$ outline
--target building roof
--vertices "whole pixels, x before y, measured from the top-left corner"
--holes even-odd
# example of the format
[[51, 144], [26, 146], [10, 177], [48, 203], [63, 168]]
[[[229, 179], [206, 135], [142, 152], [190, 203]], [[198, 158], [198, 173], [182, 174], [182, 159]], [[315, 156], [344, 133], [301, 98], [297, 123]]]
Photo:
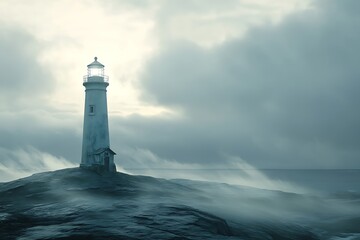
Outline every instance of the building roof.
[[106, 151], [108, 151], [115, 155], [117, 154], [112, 150], [109, 148], [101, 148], [99, 149], [98, 149], [91, 154], [92, 155], [97, 155], [102, 153]]
[[99, 62], [97, 61], [97, 57], [94, 57], [94, 60], [96, 61], [94, 61], [88, 65], [86, 66], [89, 68], [104, 68], [105, 66]]

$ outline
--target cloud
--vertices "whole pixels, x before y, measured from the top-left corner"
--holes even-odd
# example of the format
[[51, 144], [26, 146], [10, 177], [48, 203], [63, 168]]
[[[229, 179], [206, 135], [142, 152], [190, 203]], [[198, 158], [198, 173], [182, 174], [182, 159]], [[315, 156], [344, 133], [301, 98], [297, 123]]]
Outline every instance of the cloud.
[[40, 151], [50, 153], [55, 156], [64, 158], [75, 163], [79, 163], [81, 154], [82, 120], [80, 117], [72, 114], [60, 112], [56, 112], [49, 110], [40, 110], [31, 108], [27, 110], [15, 111], [5, 111], [1, 112], [0, 125], [0, 147], [10, 149], [26, 148], [28, 145], [32, 146]]
[[33, 36], [24, 30], [19, 28], [12, 28], [3, 24], [0, 27], [0, 49], [2, 57], [0, 59], [0, 70], [2, 74], [1, 80], [0, 99], [3, 104], [0, 105], [0, 109], [13, 110], [11, 111], [27, 108], [34, 108], [39, 105], [44, 98], [49, 95], [55, 84], [51, 79], [50, 73], [40, 64], [39, 60], [42, 46]]
[[164, 149], [154, 143], [147, 143], [151, 150], [165, 157], [171, 157], [183, 161], [186, 154], [193, 162], [206, 162], [204, 151], [209, 151], [214, 157], [219, 150], [243, 156], [258, 167], [295, 167], [310, 168], [315, 167], [339, 168], [358, 167], [360, 129], [358, 124], [360, 115], [357, 104], [360, 100], [356, 91], [359, 87], [360, 70], [357, 65], [360, 48], [360, 34], [353, 30], [359, 28], [359, 16], [351, 10], [356, 1], [341, 2], [331, 1], [331, 3], [320, 2], [312, 8], [289, 16], [281, 24], [260, 26], [249, 31], [245, 38], [226, 42], [212, 49], [204, 49], [191, 42], [185, 41], [168, 42], [159, 54], [149, 62], [142, 78], [143, 98], [171, 108], [183, 109], [185, 116], [183, 121], [152, 124], [153, 130], [145, 129], [143, 134], [156, 132], [163, 136], [150, 135], [144, 136], [155, 141], [165, 138], [175, 145], [171, 151], [169, 144], [165, 143]]
[[38, 172], [48, 171], [55, 170], [63, 168], [68, 168], [78, 166], [74, 164], [61, 157], [56, 157], [46, 152], [42, 152], [35, 148], [30, 146], [25, 148], [11, 149], [0, 148], [0, 182], [4, 182], [13, 180], [21, 177], [25, 177]]
[[[39, 40], [29, 32], [18, 26], [0, 23], [0, 49], [1, 53], [0, 62], [0, 71], [2, 72], [0, 94], [0, 145], [3, 155], [5, 150], [9, 151], [5, 156], [9, 156], [11, 149], [19, 149], [14, 152], [20, 154], [20, 149], [28, 149], [27, 146], [33, 146], [33, 148], [26, 153], [34, 157], [35, 151], [48, 152], [60, 158], [64, 157], [73, 161], [78, 161], [80, 153], [79, 147], [81, 142], [80, 137], [80, 130], [73, 129], [77, 123], [80, 129], [81, 124], [76, 115], [67, 112], [61, 111], [55, 107], [51, 106], [50, 101], [56, 83], [50, 70], [43, 65], [41, 59], [43, 51], [45, 47], [43, 42]], [[15, 168], [15, 164], [21, 164], [21, 160], [12, 162], [11, 166]], [[2, 166], [4, 172], [5, 171], [8, 164]], [[17, 175], [17, 171], [13, 174], [9, 171], [8, 175]], [[1, 158], [1, 163], [4, 164], [5, 158]], [[19, 175], [27, 174], [26, 170], [25, 172]], [[45, 169], [51, 169], [46, 166]]]
[[249, 28], [260, 24], [269, 23], [274, 24], [282, 20], [288, 14], [308, 7], [308, 1], [289, 0], [291, 1], [276, 0], [269, 3], [262, 1], [240, 0], [231, 0], [225, 1], [213, 0], [181, 1], [177, 0], [173, 1], [165, 1], [157, 1], [158, 4], [156, 15], [158, 32], [161, 41], [166, 44], [169, 41], [176, 39], [181, 39], [190, 41], [204, 47], [212, 47], [234, 37], [240, 37], [244, 36]]
[[[102, 52], [108, 52], [108, 47], [112, 48], [104, 64], [116, 73], [132, 72], [112, 80], [109, 91], [110, 129], [112, 148], [119, 153], [124, 147], [146, 149], [163, 159], [171, 159], [182, 164], [220, 164], [224, 161], [223, 152], [233, 156], [240, 156], [252, 165], [261, 168], [350, 168], [359, 167], [359, 126], [360, 114], [357, 106], [360, 71], [358, 67], [359, 46], [358, 17], [356, 13], [357, 1], [316, 1], [311, 5], [297, 6], [298, 1], [279, 1], [269, 4], [250, 1], [189, 1], [184, 5], [178, 1], [141, 1], [121, 2], [107, 1], [96, 28], [102, 31], [91, 42], [81, 41], [82, 37], [88, 38], [88, 31], [82, 32], [78, 31], [83, 21], [91, 18], [99, 6], [79, 3], [70, 15], [63, 16], [66, 21], [78, 20], [71, 28], [54, 14], [62, 14], [57, 7], [67, 8], [60, 2], [56, 5], [47, 5], [47, 13], [52, 15], [51, 22], [42, 21], [46, 14], [30, 21], [26, 21], [27, 16], [14, 14], [21, 10], [40, 9], [35, 5], [21, 3], [4, 15], [12, 25], [5, 26], [1, 21], [0, 48], [2, 53], [0, 68], [2, 72], [0, 95], [0, 146], [9, 149], [23, 148], [30, 145], [41, 151], [79, 163], [81, 143], [81, 110], [75, 106], [81, 106], [81, 82], [74, 87], [73, 73], [81, 75], [81, 68], [74, 67], [81, 57], [75, 57], [74, 49], [82, 53], [100, 46]], [[167, 110], [165, 115], [158, 114], [115, 116], [110, 112], [117, 108], [129, 112], [141, 112], [157, 106]], [[130, 91], [118, 88], [117, 81], [131, 75]], [[140, 70], [142, 74], [139, 82], [143, 98], [136, 99], [138, 93], [132, 84]], [[135, 34], [124, 38], [115, 28], [123, 30], [128, 28]], [[134, 52], [122, 52], [129, 41]], [[79, 19], [77, 14], [83, 7], [86, 12], [83, 19]], [[114, 30], [105, 33], [106, 27], [114, 21]], [[77, 40], [69, 47], [62, 39]], [[141, 48], [132, 38], [141, 40]], [[54, 24], [61, 25], [61, 29], [53, 28]], [[49, 69], [42, 64], [48, 60]], [[60, 81], [56, 89], [55, 95], [53, 86]], [[147, 59], [145, 68], [139, 69]], [[9, 7], [11, 2], [1, 2]], [[239, 34], [245, 27], [247, 33]], [[63, 71], [73, 66], [75, 70]], [[128, 15], [119, 14], [128, 11]], [[63, 111], [69, 108], [71, 112]], [[281, 21], [276, 20], [280, 15]]]

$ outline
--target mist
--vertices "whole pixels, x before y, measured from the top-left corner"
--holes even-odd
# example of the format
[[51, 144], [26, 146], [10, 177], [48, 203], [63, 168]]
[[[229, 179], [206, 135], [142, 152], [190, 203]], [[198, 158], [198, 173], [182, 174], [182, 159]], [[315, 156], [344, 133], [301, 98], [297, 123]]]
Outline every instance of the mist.
[[222, 154], [222, 159], [218, 159], [221, 164], [216, 164], [210, 163], [206, 165], [197, 163], [184, 163], [159, 157], [148, 149], [132, 148], [127, 148], [120, 152], [121, 160], [121, 164], [125, 172], [130, 174], [151, 176], [159, 178], [172, 179], [184, 179], [223, 183], [273, 190], [277, 190], [301, 193], [310, 191], [311, 190], [295, 184], [291, 184], [285, 181], [278, 180], [274, 180], [270, 178], [260, 170], [251, 165], [239, 157]]
[[29, 176], [36, 173], [74, 167], [78, 166], [62, 157], [58, 157], [54, 156], [49, 153], [41, 151], [31, 146], [26, 146], [28, 147], [22, 148], [12, 149], [0, 148], [0, 182], [6, 182], [14, 180], [20, 178]]

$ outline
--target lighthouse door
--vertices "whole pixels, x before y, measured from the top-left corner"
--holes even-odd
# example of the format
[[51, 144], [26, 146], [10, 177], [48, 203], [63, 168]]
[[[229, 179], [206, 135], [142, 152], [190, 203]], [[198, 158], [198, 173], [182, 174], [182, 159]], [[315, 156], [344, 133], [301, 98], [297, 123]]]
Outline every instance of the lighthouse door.
[[109, 156], [105, 156], [104, 159], [104, 166], [106, 170], [109, 170]]

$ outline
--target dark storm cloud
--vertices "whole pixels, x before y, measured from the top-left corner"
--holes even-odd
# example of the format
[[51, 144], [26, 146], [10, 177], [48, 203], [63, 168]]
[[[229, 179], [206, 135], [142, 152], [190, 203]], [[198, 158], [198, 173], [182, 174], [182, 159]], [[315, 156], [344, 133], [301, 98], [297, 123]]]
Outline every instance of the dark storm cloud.
[[360, 101], [359, 88], [360, 68], [358, 67], [360, 52], [360, 21], [359, 16], [354, 9], [358, 9], [359, 1], [320, 1], [312, 9], [295, 14], [285, 19], [283, 23], [275, 26], [264, 26], [251, 30], [244, 39], [229, 41], [211, 50], [203, 49], [193, 44], [181, 41], [169, 44], [162, 49], [161, 53], [150, 61], [143, 76], [142, 81], [145, 99], [151, 99], [163, 105], [183, 109], [186, 116], [185, 120], [173, 121], [164, 121], [131, 119], [122, 123], [142, 133], [133, 141], [165, 157], [184, 161], [215, 162], [221, 151], [241, 156], [249, 162], [261, 167], [359, 167], [360, 121], [360, 112], [358, 106]]
[[6, 109], [10, 109], [13, 107], [19, 108], [30, 105], [42, 95], [47, 95], [54, 85], [54, 81], [51, 81], [51, 77], [50, 74], [38, 61], [41, 49], [41, 43], [40, 43], [24, 30], [1, 26], [0, 30], [0, 53], [1, 51], [0, 64], [1, 78], [0, 82], [1, 86], [0, 91], [0, 98], [2, 102], [1, 107]]
[[[78, 116], [68, 115], [62, 115], [46, 112], [28, 110], [28, 113], [20, 112], [13, 114], [6, 112], [1, 113], [0, 124], [0, 147], [13, 150], [30, 146], [34, 147], [40, 151], [49, 153], [57, 157], [63, 157], [75, 163], [79, 161], [81, 145], [81, 134], [78, 128], [81, 126], [81, 122]], [[74, 118], [74, 124], [61, 124], [61, 121], [53, 121], [57, 118], [61, 119]], [[0, 159], [0, 162], [8, 160], [6, 159]]]

